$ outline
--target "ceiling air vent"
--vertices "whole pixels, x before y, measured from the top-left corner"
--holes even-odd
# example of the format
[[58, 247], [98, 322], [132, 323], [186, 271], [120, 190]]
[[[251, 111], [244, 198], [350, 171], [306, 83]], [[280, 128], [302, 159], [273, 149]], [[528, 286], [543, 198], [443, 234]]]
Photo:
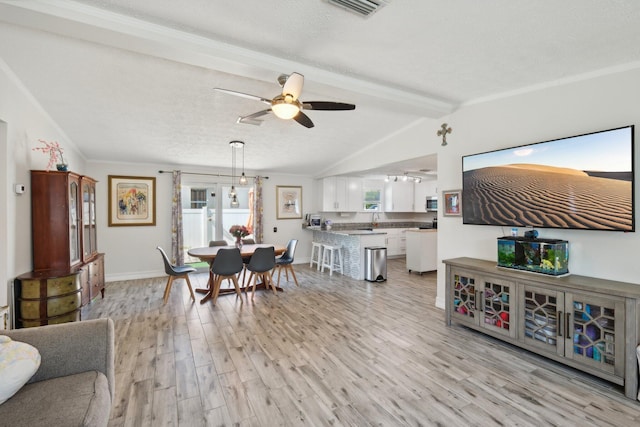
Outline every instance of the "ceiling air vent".
[[366, 17], [371, 15], [378, 11], [381, 8], [386, 5], [386, 2], [381, 0], [325, 0], [329, 3], [338, 6]]

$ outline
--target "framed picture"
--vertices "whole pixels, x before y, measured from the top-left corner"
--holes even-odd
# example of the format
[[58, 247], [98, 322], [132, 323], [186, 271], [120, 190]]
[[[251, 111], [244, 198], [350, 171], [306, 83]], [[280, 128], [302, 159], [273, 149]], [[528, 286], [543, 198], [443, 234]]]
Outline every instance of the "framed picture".
[[448, 191], [443, 191], [443, 197], [442, 197], [444, 209], [443, 210], [443, 216], [462, 216], [462, 205], [461, 207], [462, 199], [462, 190], [450, 190]]
[[141, 177], [108, 175], [108, 210], [108, 226], [155, 226], [156, 221], [155, 216], [156, 207], [155, 204], [155, 198], [156, 192], [155, 177]]
[[277, 219], [302, 219], [302, 186], [276, 186]]

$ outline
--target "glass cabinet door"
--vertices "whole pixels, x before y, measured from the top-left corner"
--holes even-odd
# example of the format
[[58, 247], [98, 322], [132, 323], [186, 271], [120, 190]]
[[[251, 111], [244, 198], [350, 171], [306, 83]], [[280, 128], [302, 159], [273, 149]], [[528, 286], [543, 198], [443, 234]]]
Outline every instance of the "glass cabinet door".
[[81, 257], [80, 248], [81, 238], [79, 226], [80, 200], [80, 192], [78, 180], [70, 177], [69, 184], [69, 247], [70, 266], [79, 262]]
[[560, 355], [564, 355], [564, 342], [561, 338], [563, 333], [562, 328], [562, 315], [564, 308], [564, 293], [542, 288], [538, 288], [533, 286], [525, 285], [521, 288], [520, 307], [521, 318], [520, 333], [520, 337], [526, 344], [542, 350]]
[[95, 183], [90, 184], [90, 197], [89, 201], [90, 211], [90, 232], [91, 236], [90, 241], [90, 251], [91, 255], [96, 254], [97, 252], [97, 242], [96, 219], [96, 205], [95, 201], [96, 197], [95, 190]]
[[460, 320], [476, 324], [479, 324], [479, 317], [476, 309], [477, 305], [476, 282], [476, 277], [470, 277], [469, 273], [454, 271], [452, 275], [453, 282], [452, 291], [453, 293], [451, 301], [453, 305], [452, 310], [452, 316]]
[[504, 335], [516, 337], [515, 319], [515, 299], [514, 297], [516, 288], [513, 283], [498, 279], [484, 277], [482, 281], [482, 294], [481, 317], [480, 324], [484, 327]]
[[90, 181], [85, 181], [83, 177], [82, 182], [82, 204], [83, 208], [82, 215], [83, 232], [82, 230], [83, 242], [83, 259], [85, 262], [93, 256], [97, 252], [96, 237], [95, 214], [95, 184]]
[[617, 350], [623, 348], [624, 338], [624, 301], [620, 301], [584, 296], [577, 294], [567, 294], [567, 323], [571, 334], [567, 335], [566, 357], [570, 358], [609, 373], [621, 374], [624, 370], [624, 354]]

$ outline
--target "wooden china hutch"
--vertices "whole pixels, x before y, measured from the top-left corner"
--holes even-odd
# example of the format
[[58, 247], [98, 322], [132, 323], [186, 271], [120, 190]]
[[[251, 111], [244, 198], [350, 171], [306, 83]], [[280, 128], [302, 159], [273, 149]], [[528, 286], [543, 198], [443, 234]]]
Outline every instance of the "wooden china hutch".
[[33, 271], [17, 277], [14, 286], [14, 318], [16, 327], [28, 327], [67, 322], [80, 320], [80, 309], [99, 294], [104, 298], [104, 254], [97, 252], [96, 209], [96, 180], [71, 172], [31, 170], [32, 229]]

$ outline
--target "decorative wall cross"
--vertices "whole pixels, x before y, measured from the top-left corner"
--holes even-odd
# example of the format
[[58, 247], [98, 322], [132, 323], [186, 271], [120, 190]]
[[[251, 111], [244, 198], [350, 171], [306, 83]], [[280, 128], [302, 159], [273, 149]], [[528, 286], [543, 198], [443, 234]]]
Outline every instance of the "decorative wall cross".
[[441, 126], [441, 129], [437, 131], [437, 136], [442, 136], [442, 146], [447, 146], [446, 135], [452, 133], [452, 129], [451, 127], [447, 127], [447, 123], [443, 123]]

